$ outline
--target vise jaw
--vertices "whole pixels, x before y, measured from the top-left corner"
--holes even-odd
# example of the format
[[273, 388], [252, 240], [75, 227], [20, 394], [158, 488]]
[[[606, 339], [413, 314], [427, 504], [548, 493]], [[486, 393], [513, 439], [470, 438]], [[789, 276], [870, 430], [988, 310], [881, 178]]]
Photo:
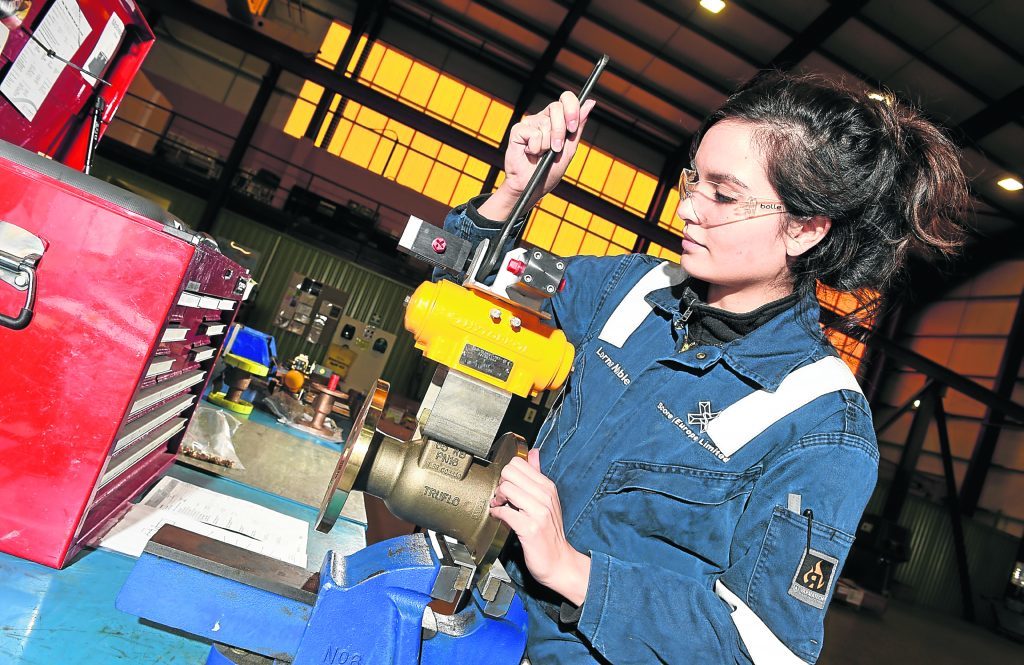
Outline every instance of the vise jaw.
[[[329, 551], [318, 574], [168, 525], [154, 535], [116, 599], [117, 609], [232, 647], [213, 650], [209, 662], [249, 663], [257, 653], [276, 662], [308, 665], [327, 663], [401, 665], [455, 663], [478, 663], [482, 665], [519, 665], [526, 641], [526, 613], [517, 595], [487, 600], [479, 589], [467, 589], [474, 565], [466, 550], [433, 533], [403, 536], [372, 545], [348, 556]], [[450, 599], [463, 590], [473, 593], [465, 608], [453, 615], [436, 614], [427, 604]], [[250, 654], [231, 655], [239, 649]]]

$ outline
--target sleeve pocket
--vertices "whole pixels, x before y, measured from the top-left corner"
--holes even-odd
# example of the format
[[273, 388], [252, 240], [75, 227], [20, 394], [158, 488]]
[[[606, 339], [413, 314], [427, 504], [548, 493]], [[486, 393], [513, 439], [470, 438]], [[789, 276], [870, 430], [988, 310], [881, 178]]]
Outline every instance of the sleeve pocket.
[[749, 606], [794, 653], [812, 662], [817, 658], [821, 648], [824, 614], [854, 537], [817, 519], [811, 520], [810, 545], [808, 549], [808, 518], [776, 505], [773, 511], [761, 549], [754, 567], [749, 590]]

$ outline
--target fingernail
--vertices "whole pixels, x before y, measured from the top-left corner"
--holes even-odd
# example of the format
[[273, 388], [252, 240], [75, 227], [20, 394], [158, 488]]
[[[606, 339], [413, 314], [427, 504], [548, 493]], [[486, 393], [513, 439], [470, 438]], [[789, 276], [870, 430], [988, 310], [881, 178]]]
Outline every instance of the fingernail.
[[567, 128], [570, 132], [574, 132], [577, 130], [578, 124], [576, 121], [570, 121], [567, 126]]
[[557, 139], [552, 141], [551, 147], [553, 151], [557, 152], [561, 151], [563, 144], [562, 140], [557, 140]]

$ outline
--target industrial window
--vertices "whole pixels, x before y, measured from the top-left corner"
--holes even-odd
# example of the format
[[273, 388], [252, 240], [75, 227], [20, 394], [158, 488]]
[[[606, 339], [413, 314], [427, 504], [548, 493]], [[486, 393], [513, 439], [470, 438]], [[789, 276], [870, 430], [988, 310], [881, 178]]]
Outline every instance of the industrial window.
[[645, 215], [657, 185], [657, 178], [628, 164], [594, 147], [581, 143], [565, 174], [566, 180], [641, 217]]
[[[460, 203], [480, 192], [488, 171], [487, 164], [390, 118], [350, 101], [343, 104], [340, 96], [335, 94], [314, 143], [343, 158], [449, 205]], [[512, 108], [388, 46], [376, 42], [369, 50], [358, 81], [497, 147], [511, 118]], [[591, 212], [549, 194], [533, 212], [523, 237], [526, 241], [564, 256], [576, 254], [609, 255], [631, 252], [637, 242], [637, 235]], [[581, 144], [565, 179], [639, 216], [644, 215], [655, 190], [657, 178], [592, 147]], [[284, 132], [295, 137], [304, 137], [325, 89], [305, 81], [285, 126]], [[325, 38], [316, 62], [327, 67], [335, 66], [351, 29], [339, 23], [333, 23]], [[351, 72], [367, 40], [362, 39], [347, 69]]]
[[599, 256], [624, 254], [631, 251], [637, 238], [635, 234], [603, 218], [552, 194], [548, 194], [532, 212], [523, 235], [524, 241], [562, 256], [569, 256], [582, 254]]
[[[342, 104], [341, 95], [334, 95], [327, 113], [317, 133], [315, 144], [344, 159], [449, 205], [460, 203], [480, 192], [488, 171], [485, 163], [373, 110], [351, 101]], [[463, 84], [392, 49], [378, 43], [371, 48], [359, 77], [361, 83], [419, 109], [493, 145], [499, 144], [511, 113], [511, 107], [487, 97]], [[297, 137], [304, 136], [324, 91], [323, 87], [307, 81], [302, 88], [284, 128], [285, 133]], [[319, 64], [332, 68], [338, 61], [350, 28], [334, 22], [329, 29], [317, 58]], [[365, 36], [360, 42], [348, 68], [351, 73], [366, 42]]]
[[[676, 214], [679, 202], [678, 188], [672, 188], [668, 194], [658, 220], [658, 226], [682, 236], [684, 226], [683, 222]], [[679, 246], [668, 248], [652, 243], [647, 250], [647, 254], [676, 262], [680, 260]]]
[[[864, 355], [865, 347], [864, 343], [841, 332], [829, 329], [825, 332], [827, 337], [853, 372], [857, 373]], [[832, 289], [819, 283], [817, 289], [817, 296], [821, 306], [843, 316], [861, 310], [861, 305], [857, 298], [852, 294]], [[870, 318], [861, 325], [869, 329], [874, 326], [874, 318]], [[878, 297], [876, 292], [870, 292], [866, 294], [868, 298]]]
[[[509, 105], [491, 98], [451, 77], [400, 52], [378, 42], [371, 47], [358, 77], [361, 83], [457, 128], [494, 146], [499, 145], [511, 117], [512, 109]], [[350, 32], [350, 27], [335, 22], [330, 27], [316, 59], [318, 64], [334, 68]], [[312, 118], [312, 111], [307, 109], [297, 113], [301, 105], [297, 103], [285, 131], [294, 136], [303, 136]], [[352, 73], [366, 43], [364, 35], [354, 53], [347, 70]], [[300, 99], [315, 106], [324, 92], [322, 88], [314, 94], [300, 95]], [[331, 106], [337, 108], [341, 97], [335, 94]], [[324, 121], [324, 126], [330, 125], [330, 114]]]
[[[604, 256], [623, 254], [632, 251], [637, 241], [637, 235], [608, 220], [549, 193], [532, 214], [523, 237], [528, 242], [562, 256], [581, 254]], [[641, 217], [645, 214], [657, 184], [654, 177], [596, 148], [581, 143], [565, 175], [565, 179]]]

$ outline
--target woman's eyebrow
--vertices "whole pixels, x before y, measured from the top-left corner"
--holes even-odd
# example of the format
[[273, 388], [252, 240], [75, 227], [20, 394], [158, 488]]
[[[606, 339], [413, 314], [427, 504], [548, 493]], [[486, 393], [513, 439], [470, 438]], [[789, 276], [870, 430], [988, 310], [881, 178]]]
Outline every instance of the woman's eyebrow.
[[717, 172], [710, 172], [706, 175], [707, 181], [723, 184], [729, 183], [745, 190], [749, 191], [749, 187], [743, 182], [732, 174]]

